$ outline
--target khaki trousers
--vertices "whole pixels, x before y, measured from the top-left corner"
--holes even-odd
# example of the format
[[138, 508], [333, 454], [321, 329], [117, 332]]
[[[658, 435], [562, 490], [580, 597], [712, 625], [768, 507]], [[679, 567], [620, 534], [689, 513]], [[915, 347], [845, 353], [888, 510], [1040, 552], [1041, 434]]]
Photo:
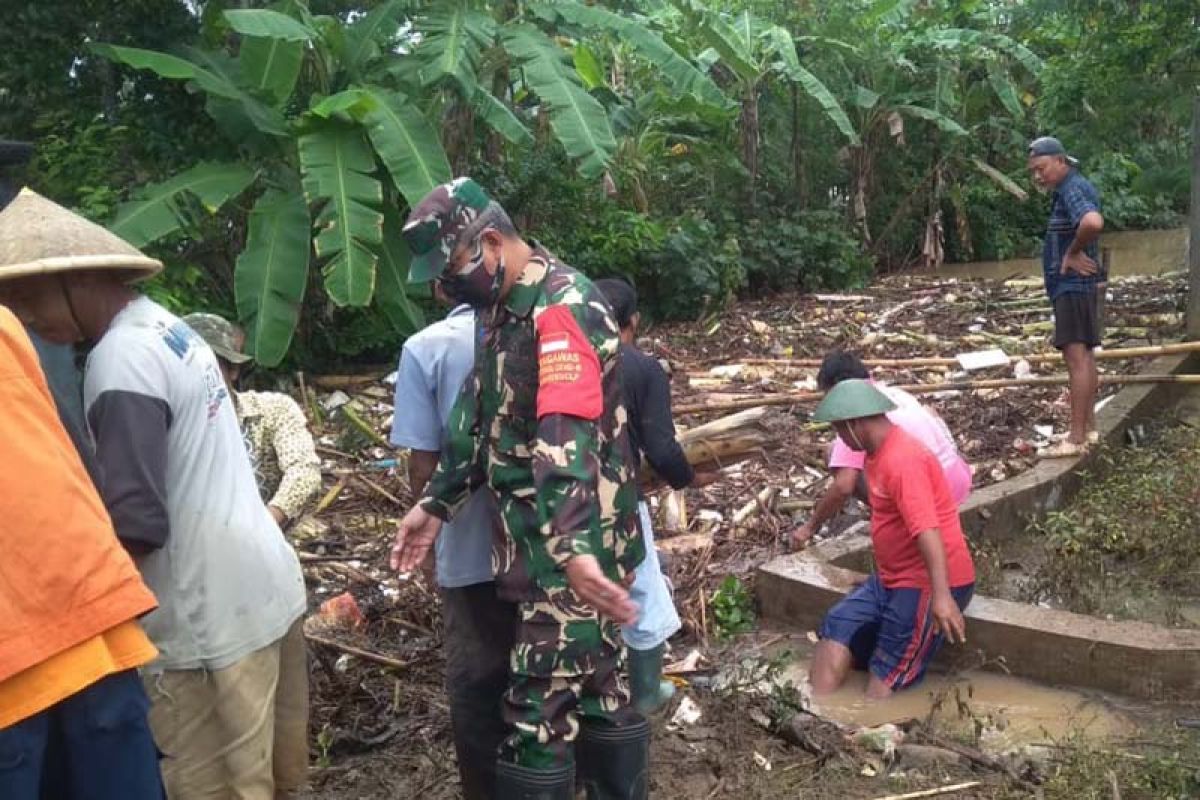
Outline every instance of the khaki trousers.
[[171, 670], [155, 675], [144, 675], [143, 682], [152, 703], [149, 720], [157, 745], [163, 753], [162, 772], [169, 800], [272, 800], [304, 785], [307, 771], [308, 667], [301, 619], [281, 639], [220, 670]]

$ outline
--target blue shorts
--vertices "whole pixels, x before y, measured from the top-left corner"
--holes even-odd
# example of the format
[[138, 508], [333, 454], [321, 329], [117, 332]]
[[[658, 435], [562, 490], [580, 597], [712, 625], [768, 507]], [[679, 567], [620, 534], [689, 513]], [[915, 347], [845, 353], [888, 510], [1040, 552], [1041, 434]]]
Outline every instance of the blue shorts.
[[[930, 609], [931, 590], [908, 588], [886, 589], [877, 574], [872, 574], [863, 584], [853, 590], [827, 613], [819, 634], [821, 639], [839, 642], [851, 650], [856, 669], [868, 668], [870, 673], [894, 690], [904, 689], [922, 678], [929, 663], [941, 647], [944, 638], [937, 630]], [[965, 609], [973, 596], [974, 583], [950, 589], [959, 609]]]

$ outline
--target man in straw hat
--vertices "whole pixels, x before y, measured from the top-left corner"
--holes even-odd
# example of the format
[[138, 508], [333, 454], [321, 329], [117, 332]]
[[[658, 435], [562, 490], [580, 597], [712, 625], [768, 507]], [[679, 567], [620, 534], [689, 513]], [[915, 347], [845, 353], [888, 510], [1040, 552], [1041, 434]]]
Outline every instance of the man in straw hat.
[[[163, 797], [157, 752], [146, 717], [148, 702], [136, 669], [154, 659], [156, 650], [136, 620], [157, 605], [127, 553], [120, 547], [105, 509], [60, 421], [32, 345], [13, 313], [0, 306], [0, 530], [5, 557], [0, 558], [0, 796], [9, 800], [37, 800], [42, 797], [153, 800]], [[0, 141], [0, 171], [13, 160], [27, 157], [28, 149]], [[0, 210], [14, 196], [0, 183]]]
[[638, 612], [623, 584], [645, 556], [636, 518], [637, 492], [618, 372], [618, 330], [608, 306], [591, 282], [540, 246], [523, 241], [506, 213], [470, 178], [460, 178], [432, 190], [412, 211], [402, 232], [413, 254], [410, 280], [437, 280], [450, 299], [475, 307], [485, 331], [472, 374], [452, 412], [447, 441], [423, 499], [401, 521], [393, 551], [393, 566], [407, 572], [421, 564], [445, 521], [462, 507], [474, 487], [485, 484], [496, 498], [501, 528], [493, 554], [498, 597], [517, 603], [516, 637], [503, 709], [511, 731], [497, 763], [497, 798], [574, 798], [576, 768], [589, 797], [637, 800], [647, 797], [649, 724], [629, 705], [629, 692], [621, 670], [620, 623], [633, 622]]
[[867, 453], [865, 466], [871, 511], [871, 536], [877, 571], [829, 611], [822, 625], [810, 676], [814, 692], [825, 695], [840, 688], [852, 667], [868, 668], [867, 697], [883, 698], [920, 680], [944, 639], [965, 643], [965, 625], [962, 613], [973, 593], [975, 573], [946, 477], [938, 459], [910, 434], [887, 419], [897, 406], [867, 380], [853, 379], [840, 382], [826, 395], [814, 414], [815, 420], [831, 423], [840, 439], [853, 449]]
[[121, 543], [132, 555], [160, 605], [143, 622], [160, 655], [142, 673], [152, 703], [150, 722], [163, 757], [163, 775], [171, 798], [226, 796], [271, 799], [276, 786], [273, 768], [275, 694], [280, 672], [280, 643], [305, 610], [305, 592], [298, 559], [259, 497], [232, 403], [211, 349], [185, 324], [131, 286], [162, 267], [107, 231], [26, 189], [0, 215], [0, 299], [26, 324], [54, 343], [94, 342], [84, 377], [84, 407], [102, 473], [101, 493]]

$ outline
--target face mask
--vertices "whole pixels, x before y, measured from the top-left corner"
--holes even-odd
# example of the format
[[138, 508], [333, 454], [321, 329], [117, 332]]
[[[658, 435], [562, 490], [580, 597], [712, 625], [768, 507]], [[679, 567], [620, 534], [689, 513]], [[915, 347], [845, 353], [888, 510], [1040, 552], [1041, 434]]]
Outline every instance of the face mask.
[[483, 244], [481, 238], [476, 244], [475, 249], [463, 270], [455, 274], [443, 276], [440, 281], [443, 290], [453, 301], [466, 304], [477, 309], [486, 309], [494, 305], [498, 299], [505, 269], [503, 256], [501, 252], [495, 275], [490, 275], [484, 267]]

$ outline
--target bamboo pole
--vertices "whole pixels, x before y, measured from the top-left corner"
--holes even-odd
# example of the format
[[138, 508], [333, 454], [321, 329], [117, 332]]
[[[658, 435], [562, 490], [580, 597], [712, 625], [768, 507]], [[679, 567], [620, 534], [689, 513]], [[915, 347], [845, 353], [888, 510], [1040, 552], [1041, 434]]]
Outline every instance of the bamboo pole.
[[[1066, 385], [1069, 379], [1067, 375], [1022, 378], [999, 379], [899, 385], [894, 387], [912, 394], [923, 394], [950, 391], [967, 391], [1021, 387]], [[805, 392], [753, 397], [744, 399], [711, 404], [700, 403], [675, 407], [676, 414], [699, 414], [732, 411], [738, 409], [774, 406], [785, 406], [820, 400], [825, 396], [823, 392]], [[1188, 384], [1200, 384], [1200, 374], [1153, 374], [1149, 375], [1101, 375], [1098, 382], [1102, 385], [1123, 385], [1169, 383]]]
[[[1194, 342], [1181, 342], [1139, 347], [1094, 350], [1096, 360], [1124, 359], [1187, 353], [1200, 351], [1200, 341]], [[878, 368], [908, 368], [954, 366], [959, 365], [956, 357], [919, 357], [902, 359], [863, 359], [864, 366]], [[790, 359], [748, 358], [733, 362], [751, 365], [786, 367], [820, 367], [824, 359]], [[1010, 355], [1013, 360], [1023, 359], [1031, 363], [1045, 363], [1062, 360], [1061, 352]]]
[[912, 792], [901, 794], [892, 794], [876, 798], [876, 800], [916, 800], [944, 795], [978, 787], [982, 785], [980, 781], [970, 781], [962, 783], [940, 787], [933, 789]]
[[361, 659], [395, 669], [402, 669], [409, 666], [409, 662], [404, 661], [371, 651], [366, 650], [329, 639], [305, 631], [305, 637], [309, 642], [343, 652]]

